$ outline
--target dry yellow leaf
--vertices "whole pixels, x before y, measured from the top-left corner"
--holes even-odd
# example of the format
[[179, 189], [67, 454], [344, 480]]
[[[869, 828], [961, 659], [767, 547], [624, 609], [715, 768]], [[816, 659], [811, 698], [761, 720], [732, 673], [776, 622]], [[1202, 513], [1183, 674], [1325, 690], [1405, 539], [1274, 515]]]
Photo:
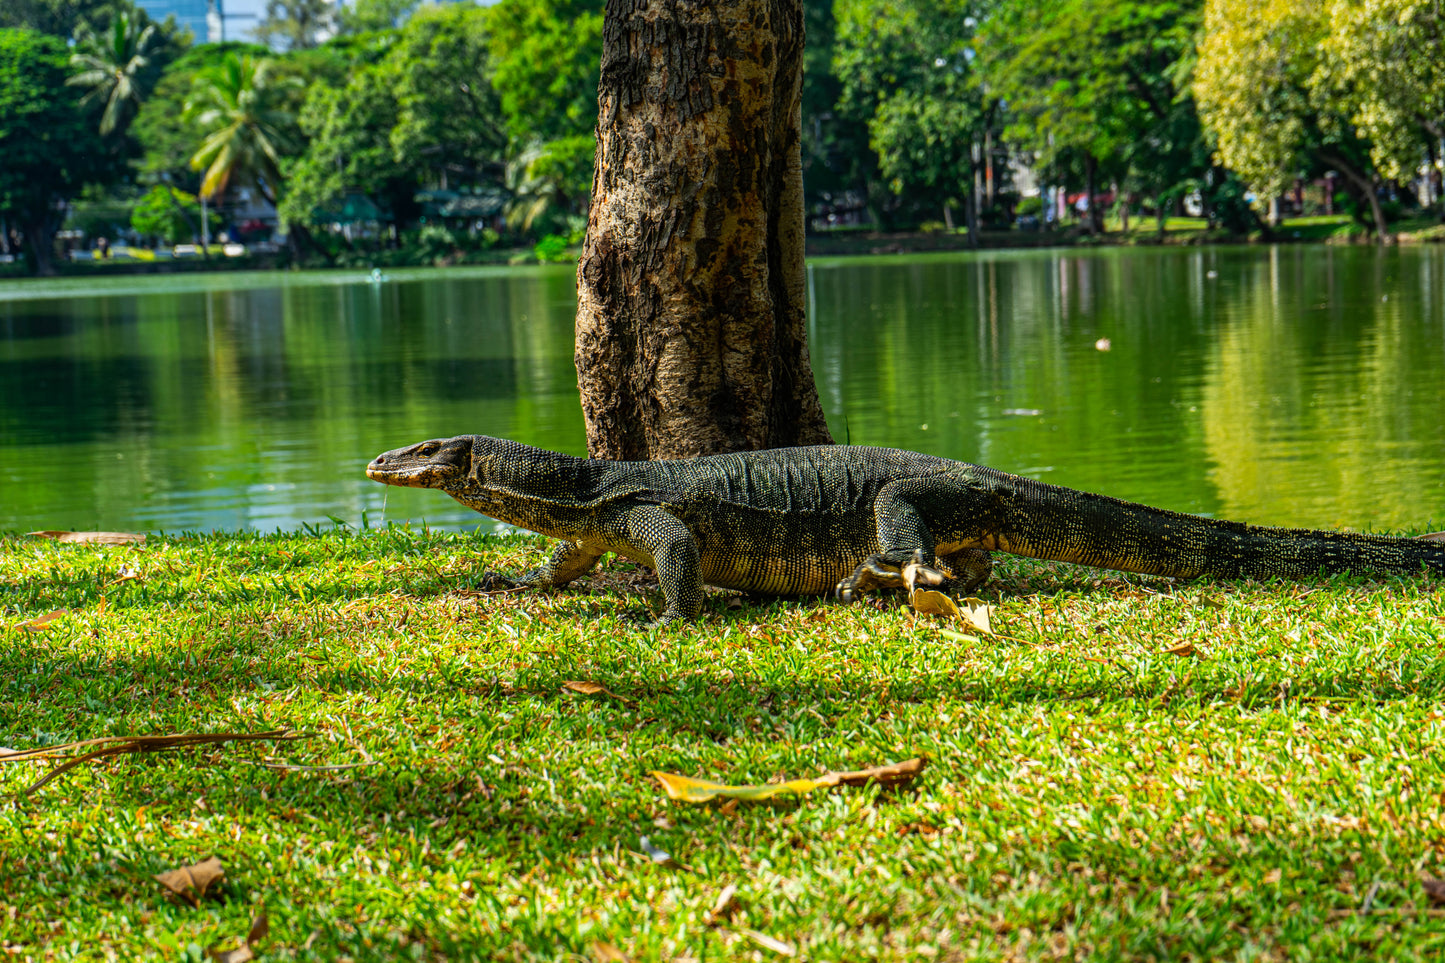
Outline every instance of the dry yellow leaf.
[[1184, 642], [1164, 650], [1166, 654], [1184, 657], [1197, 655], [1197, 650], [1192, 642]]
[[173, 893], [195, 906], [199, 905], [199, 900], [211, 885], [224, 878], [224, 869], [220, 860], [213, 856], [205, 860], [195, 864], [155, 875], [155, 879]]
[[596, 681], [564, 681], [561, 688], [586, 695], [604, 695], [626, 703], [631, 701], [609, 690]]
[[52, 622], [69, 611], [65, 609], [58, 609], [37, 617], [14, 625], [14, 629], [29, 631], [43, 631], [49, 628]]
[[937, 615], [952, 619], [963, 619], [963, 614], [954, 600], [944, 593], [929, 589], [915, 589], [910, 596], [910, 603], [914, 610], [920, 614]]
[[987, 635], [995, 634], [991, 628], [991, 616], [993, 608], [977, 598], [970, 597], [963, 601], [962, 612], [965, 619], [972, 624], [977, 631]]
[[652, 773], [672, 799], [690, 803], [704, 803], [720, 797], [753, 801], [761, 801], [788, 794], [805, 794], [816, 789], [842, 785], [863, 785], [871, 781], [886, 785], [901, 783], [911, 779], [924, 769], [927, 763], [926, 758], [918, 757], [903, 762], [857, 771], [828, 772], [814, 779], [796, 779], [774, 784], [756, 785], [727, 785], [680, 775], [656, 771]]
[[47, 538], [64, 543], [89, 544], [144, 544], [146, 539], [144, 534], [116, 532], [81, 532], [50, 530], [27, 532], [30, 536]]

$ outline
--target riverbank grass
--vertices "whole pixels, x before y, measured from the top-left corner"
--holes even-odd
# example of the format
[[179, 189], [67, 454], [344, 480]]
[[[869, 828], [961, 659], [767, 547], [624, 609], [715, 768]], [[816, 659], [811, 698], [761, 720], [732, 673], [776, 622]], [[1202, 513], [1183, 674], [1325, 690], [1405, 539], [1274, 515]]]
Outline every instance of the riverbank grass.
[[[261, 960], [1251, 959], [1437, 959], [1445, 950], [1444, 877], [1445, 595], [1438, 581], [1322, 580], [1305, 584], [1177, 583], [1004, 558], [991, 592], [993, 636], [888, 606], [709, 597], [703, 623], [662, 632], [633, 630], [624, 616], [660, 600], [634, 569], [619, 563], [566, 591], [482, 595], [468, 587], [478, 571], [536, 565], [543, 541], [398, 529], [360, 533], [151, 537], [143, 547], [70, 545], [20, 536], [0, 539], [0, 740], [11, 750], [111, 736], [297, 729], [312, 737], [113, 757], [77, 767], [0, 809], [0, 950], [16, 959], [191, 959], [218, 942], [234, 948], [264, 908], [270, 931], [254, 944]], [[763, 803], [672, 803], [651, 771], [750, 785], [920, 757], [930, 764], [910, 785], [829, 788]], [[170, 894], [154, 877], [216, 856], [226, 874], [193, 902]], [[38, 780], [53, 762], [0, 764], [0, 792], [16, 793]]]

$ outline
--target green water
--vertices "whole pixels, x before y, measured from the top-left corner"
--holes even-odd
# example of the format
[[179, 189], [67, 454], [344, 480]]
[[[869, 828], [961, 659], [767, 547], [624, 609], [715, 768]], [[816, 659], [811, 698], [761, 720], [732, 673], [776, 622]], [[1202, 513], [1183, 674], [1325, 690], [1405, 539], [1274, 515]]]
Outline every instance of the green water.
[[[814, 261], [808, 268], [813, 364], [836, 440], [917, 449], [1160, 506], [1262, 523], [1372, 529], [1445, 527], [1445, 249], [1370, 249], [1297, 247], [1028, 252]], [[103, 282], [0, 282], [0, 530], [55, 528], [134, 530], [295, 529], [301, 524], [426, 522], [451, 527], [491, 524], [435, 492], [387, 489], [363, 478], [363, 464], [382, 449], [453, 433], [481, 432], [582, 455], [585, 443], [572, 363], [573, 271], [564, 267], [396, 272], [379, 284], [363, 273], [126, 278]]]

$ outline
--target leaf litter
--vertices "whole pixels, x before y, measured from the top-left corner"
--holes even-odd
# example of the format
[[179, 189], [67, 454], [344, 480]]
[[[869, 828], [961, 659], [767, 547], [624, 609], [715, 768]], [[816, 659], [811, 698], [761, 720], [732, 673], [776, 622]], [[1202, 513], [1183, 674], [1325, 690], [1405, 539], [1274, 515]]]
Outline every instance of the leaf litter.
[[675, 774], [656, 771], [652, 773], [669, 797], [677, 801], [698, 804], [721, 798], [760, 801], [783, 795], [802, 795], [820, 788], [828, 788], [840, 785], [860, 786], [875, 782], [882, 786], [894, 786], [906, 783], [923, 771], [927, 764], [926, 757], [916, 757], [906, 761], [858, 771], [831, 771], [813, 779], [804, 778], [763, 785], [727, 785]]

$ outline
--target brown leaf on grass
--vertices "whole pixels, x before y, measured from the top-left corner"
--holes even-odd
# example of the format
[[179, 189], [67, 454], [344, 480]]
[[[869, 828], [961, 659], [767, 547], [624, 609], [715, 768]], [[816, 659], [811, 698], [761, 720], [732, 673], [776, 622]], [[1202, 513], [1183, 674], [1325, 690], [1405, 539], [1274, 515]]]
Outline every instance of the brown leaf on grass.
[[971, 597], [963, 600], [962, 611], [965, 618], [978, 631], [987, 635], [995, 634], [991, 628], [991, 616], [993, 608], [977, 598]]
[[1445, 541], [1445, 531], [1441, 531], [1417, 536], [1418, 539], [1436, 541]]
[[[279, 729], [257, 733], [236, 732], [162, 735], [158, 736], [126, 736], [106, 737], [18, 751], [0, 757], [0, 763], [45, 759], [52, 760], [59, 759], [64, 760], [39, 780], [16, 794], [22, 796], [32, 794], [69, 769], [97, 759], [126, 754], [174, 750], [193, 746], [264, 740], [282, 741], [309, 738], [313, 734], [284, 729]], [[79, 755], [66, 755], [72, 751], [94, 746], [101, 747]]]
[[721, 921], [731, 917], [736, 908], [737, 885], [730, 883], [720, 892], [711, 909], [705, 917], [705, 924], [709, 926], [715, 926]]
[[224, 869], [220, 860], [213, 856], [198, 863], [155, 875], [154, 878], [174, 894], [190, 903], [193, 907], [199, 905], [199, 901], [211, 885], [224, 879]]
[[612, 944], [600, 941], [592, 943], [593, 954], [600, 963], [631, 963], [630, 958], [621, 950]]
[[1432, 905], [1445, 905], [1445, 879], [1427, 878], [1422, 881], [1422, 885], [1429, 900]]
[[777, 954], [790, 957], [795, 956], [797, 952], [796, 948], [791, 944], [775, 938], [759, 931], [751, 929], [742, 929], [738, 931], [763, 947]]
[[887, 787], [909, 781], [926, 767], [926, 758], [919, 757], [894, 764], [857, 771], [829, 772], [813, 779], [801, 778], [774, 784], [754, 785], [727, 785], [680, 775], [656, 771], [652, 773], [673, 800], [691, 803], [703, 803], [719, 798], [761, 801], [788, 794], [804, 795], [817, 789], [840, 785], [859, 786], [873, 781]]
[[264, 909], [253, 920], [249, 931], [242, 944], [234, 948], [222, 950], [220, 942], [207, 947], [206, 955], [219, 963], [247, 963], [255, 958], [255, 946], [269, 934], [269, 921]]
[[941, 616], [950, 619], [961, 620], [963, 615], [957, 603], [945, 593], [930, 589], [916, 589], [911, 592], [909, 599], [912, 608], [920, 614]]
[[68, 613], [68, 609], [57, 609], [45, 614], [23, 622], [15, 623], [12, 627], [17, 630], [36, 632], [47, 630], [56, 619]]
[[143, 534], [116, 532], [83, 532], [47, 530], [26, 533], [31, 536], [51, 539], [62, 543], [85, 544], [144, 544], [147, 536]]
[[1165, 654], [1169, 654], [1181, 657], [1195, 656], [1199, 653], [1193, 643], [1186, 641], [1164, 650]]
[[604, 695], [622, 702], [627, 703], [632, 701], [609, 690], [599, 683], [592, 681], [565, 681], [560, 688], [567, 690], [586, 695]]

